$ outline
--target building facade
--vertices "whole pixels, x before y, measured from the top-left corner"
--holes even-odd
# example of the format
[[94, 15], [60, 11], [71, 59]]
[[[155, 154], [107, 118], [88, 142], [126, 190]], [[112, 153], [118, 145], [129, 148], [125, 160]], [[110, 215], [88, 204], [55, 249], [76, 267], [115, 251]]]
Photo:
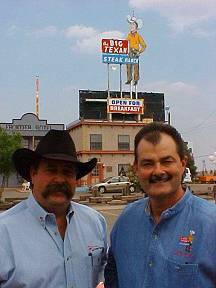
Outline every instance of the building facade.
[[98, 162], [97, 167], [86, 177], [80, 180], [80, 185], [91, 185], [109, 177], [119, 175], [123, 170], [126, 174], [133, 162], [134, 158], [134, 138], [137, 133], [145, 123], [115, 121], [109, 122], [110, 121], [84, 120], [80, 120], [70, 124], [67, 128], [75, 143], [79, 159], [84, 162], [88, 161], [93, 157], [97, 158]]
[[[165, 122], [164, 93], [146, 93], [139, 92], [137, 99], [142, 99], [144, 108], [138, 118], [136, 114], [132, 113], [114, 113], [109, 118], [107, 99], [107, 91], [101, 91], [79, 90], [79, 120], [73, 122], [67, 125], [67, 129], [74, 140], [78, 154], [79, 160], [85, 162], [96, 156], [98, 162], [97, 167], [87, 176], [80, 180], [80, 185], [90, 185], [112, 176], [116, 176], [122, 173], [127, 173], [133, 163], [134, 157], [134, 137], [143, 125], [154, 121], [161, 122]], [[128, 99], [130, 92], [124, 92], [124, 97], [119, 99], [120, 95], [118, 91], [110, 91], [110, 98], [122, 100]], [[136, 103], [136, 99], [132, 99]]]
[[[53, 129], [60, 130], [64, 130], [66, 125], [62, 124], [51, 124], [46, 120], [40, 119], [33, 113], [25, 113], [18, 119], [13, 119], [12, 122], [6, 123], [0, 123], [0, 127], [4, 129], [10, 135], [14, 133], [20, 133], [22, 137], [23, 138], [22, 143], [23, 148], [27, 148], [33, 150], [35, 149], [37, 145], [40, 140], [49, 130]], [[14, 174], [10, 177], [9, 182], [9, 186], [11, 187], [15, 187], [21, 183], [24, 180], [19, 178], [19, 176]], [[0, 182], [1, 180], [1, 175], [0, 177]]]

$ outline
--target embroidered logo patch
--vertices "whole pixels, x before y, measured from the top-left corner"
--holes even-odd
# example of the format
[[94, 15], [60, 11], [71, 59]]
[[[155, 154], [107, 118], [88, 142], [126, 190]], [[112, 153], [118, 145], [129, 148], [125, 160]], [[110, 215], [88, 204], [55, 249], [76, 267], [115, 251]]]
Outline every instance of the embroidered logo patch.
[[179, 244], [185, 246], [185, 252], [190, 253], [192, 252], [192, 246], [195, 234], [195, 231], [191, 230], [190, 231], [188, 236], [180, 236], [179, 239]]

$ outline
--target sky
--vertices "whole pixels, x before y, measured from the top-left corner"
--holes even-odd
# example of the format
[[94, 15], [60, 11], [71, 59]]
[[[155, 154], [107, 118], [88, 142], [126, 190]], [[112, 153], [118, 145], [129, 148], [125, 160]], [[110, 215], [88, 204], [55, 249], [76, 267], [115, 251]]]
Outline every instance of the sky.
[[[10, 122], [15, 118], [20, 118], [24, 113], [31, 112], [35, 113], [35, 81], [38, 74], [40, 81], [40, 119], [47, 119], [49, 123], [62, 123], [66, 125], [79, 118], [78, 95], [78, 89], [101, 90], [107, 90], [107, 66], [101, 62], [101, 38], [125, 39], [128, 31], [127, 15], [134, 15], [143, 21], [143, 26], [139, 31], [147, 44], [146, 50], [140, 57], [140, 79], [137, 91], [148, 92], [159, 92], [165, 94], [165, 105], [170, 108], [171, 118], [171, 124], [176, 127], [182, 135], [184, 140], [189, 142], [193, 149], [196, 164], [201, 171], [205, 164], [208, 169], [216, 169], [216, 164], [209, 161], [209, 155], [213, 155], [216, 150], [216, 9], [216, 0], [82, 0], [78, 1], [70, 0], [0, 0], [0, 9], [0, 122]], [[119, 66], [110, 72], [110, 90], [119, 90]], [[123, 84], [123, 90], [128, 91], [128, 87]], [[123, 79], [126, 82], [126, 74], [124, 70]]]

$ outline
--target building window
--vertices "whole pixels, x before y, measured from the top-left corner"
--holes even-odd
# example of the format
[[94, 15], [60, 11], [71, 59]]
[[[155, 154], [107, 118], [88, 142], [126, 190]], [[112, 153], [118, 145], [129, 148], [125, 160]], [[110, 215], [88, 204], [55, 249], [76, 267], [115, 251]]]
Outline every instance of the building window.
[[129, 135], [118, 135], [118, 150], [130, 150], [130, 139]]
[[118, 175], [121, 176], [127, 176], [130, 166], [130, 164], [119, 164], [118, 167]]
[[106, 171], [107, 173], [111, 173], [112, 171], [112, 166], [106, 166]]
[[99, 176], [99, 170], [97, 164], [96, 166], [92, 171], [92, 176]]
[[102, 135], [100, 134], [90, 134], [90, 150], [102, 150]]
[[[99, 166], [97, 164], [91, 172], [91, 175], [94, 176], [99, 176], [99, 168], [98, 170]], [[97, 163], [100, 162], [100, 158], [97, 158]], [[88, 161], [92, 160], [90, 159], [92, 158], [88, 159]]]
[[31, 149], [30, 148], [30, 142], [28, 138], [23, 138], [22, 141], [23, 148]]

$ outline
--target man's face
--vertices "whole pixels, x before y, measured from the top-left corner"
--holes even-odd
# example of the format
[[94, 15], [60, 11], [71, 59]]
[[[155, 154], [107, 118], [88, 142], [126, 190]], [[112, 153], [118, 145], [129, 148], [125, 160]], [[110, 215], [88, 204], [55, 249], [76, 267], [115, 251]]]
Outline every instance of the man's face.
[[131, 22], [133, 23], [130, 23], [130, 31], [131, 33], [135, 33], [137, 30], [137, 24], [135, 22]]
[[72, 162], [65, 161], [46, 159], [41, 159], [38, 169], [31, 168], [31, 176], [33, 187], [33, 193], [36, 199], [42, 207], [49, 211], [51, 211], [57, 207], [67, 208], [75, 192], [76, 182], [76, 173], [75, 166]]
[[139, 143], [137, 149], [137, 161], [135, 161], [134, 166], [141, 185], [144, 191], [148, 194], [150, 198], [162, 199], [168, 197], [173, 196], [173, 199], [178, 198], [182, 192], [181, 184], [182, 176], [184, 172], [186, 164], [186, 159], [181, 160], [177, 152], [176, 144], [173, 139], [168, 135], [162, 132], [161, 139], [158, 144], [155, 145], [143, 139]]

